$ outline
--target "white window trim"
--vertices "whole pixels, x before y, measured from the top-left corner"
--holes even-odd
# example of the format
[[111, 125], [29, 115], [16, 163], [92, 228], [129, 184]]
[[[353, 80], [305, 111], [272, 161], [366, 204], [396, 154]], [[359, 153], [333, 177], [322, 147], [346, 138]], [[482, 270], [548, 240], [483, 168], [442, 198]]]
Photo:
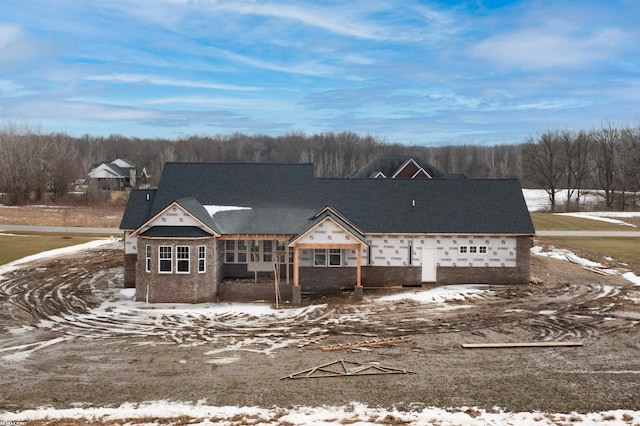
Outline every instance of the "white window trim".
[[[202, 245], [201, 245], [197, 247], [198, 260], [197, 267], [198, 273], [206, 273], [207, 268], [206, 265], [206, 246]], [[202, 268], [200, 267], [201, 263], [202, 260]], [[202, 254], [201, 252], [202, 249]]]
[[145, 249], [145, 271], [150, 273], [151, 271], [151, 262], [152, 250], [151, 245], [146, 244]]
[[[169, 274], [173, 273], [173, 247], [171, 246], [159, 246], [158, 251], [158, 273], [161, 274]], [[161, 270], [161, 267], [163, 263], [164, 260], [166, 264], [167, 259], [170, 262], [168, 262], [170, 269], [171, 270], [165, 271]], [[169, 257], [167, 258], [161, 258], [162, 254], [163, 248], [168, 248], [169, 250]]]
[[[344, 267], [344, 254], [342, 249], [327, 248], [325, 249], [314, 249], [312, 254], [313, 258], [313, 267]], [[325, 263], [323, 264], [316, 264], [316, 253], [321, 254], [319, 255], [324, 255]], [[338, 255], [340, 259], [339, 264], [331, 264], [331, 256], [335, 256]], [[331, 253], [331, 250], [338, 250], [340, 253]]]
[[[191, 254], [190, 246], [176, 246], [175, 253], [176, 253], [175, 258], [175, 264], [176, 262], [175, 268], [176, 274], [189, 274], [191, 270], [190, 254]], [[186, 271], [179, 271], [179, 265], [182, 260], [182, 262], [186, 261], [187, 268]], [[179, 253], [180, 249], [186, 249], [186, 254], [187, 254], [186, 258], [179, 257]]]

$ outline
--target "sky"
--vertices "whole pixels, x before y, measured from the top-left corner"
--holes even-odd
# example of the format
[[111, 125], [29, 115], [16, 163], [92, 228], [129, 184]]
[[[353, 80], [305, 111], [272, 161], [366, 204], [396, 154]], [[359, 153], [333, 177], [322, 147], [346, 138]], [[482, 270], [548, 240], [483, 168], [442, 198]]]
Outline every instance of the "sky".
[[636, 126], [640, 123], [640, 3], [636, 0], [551, 0], [387, 1], [377, 0], [323, 1], [301, 0], [266, 1], [254, 0], [2, 0], [0, 7], [0, 122], [32, 126], [43, 133], [60, 132], [76, 136], [117, 134], [132, 137], [177, 139], [184, 136], [240, 133], [278, 135], [294, 132], [309, 134], [348, 131], [375, 136], [389, 143], [425, 145], [520, 143], [549, 129], [575, 130], [596, 128], [608, 123]]

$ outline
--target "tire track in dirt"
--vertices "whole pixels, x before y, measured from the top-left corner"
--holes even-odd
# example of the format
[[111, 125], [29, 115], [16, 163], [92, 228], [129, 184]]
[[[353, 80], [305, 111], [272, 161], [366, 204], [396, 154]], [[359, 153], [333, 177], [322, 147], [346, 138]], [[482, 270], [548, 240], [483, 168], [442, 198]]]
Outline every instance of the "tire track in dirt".
[[[102, 339], [125, 341], [133, 345], [162, 343], [189, 346], [205, 345], [220, 350], [248, 350], [269, 353], [276, 348], [293, 344], [318, 334], [327, 334], [344, 340], [350, 336], [376, 337], [383, 338], [410, 335], [472, 331], [487, 329], [507, 334], [516, 329], [524, 330], [540, 341], [596, 338], [600, 333], [637, 324], [633, 320], [620, 317], [615, 321], [607, 320], [619, 304], [630, 299], [629, 290], [599, 283], [571, 284], [560, 286], [493, 287], [488, 291], [460, 298], [447, 304], [422, 303], [404, 299], [393, 302], [383, 302], [367, 296], [364, 303], [350, 303], [339, 297], [327, 298], [325, 303], [294, 309], [270, 310], [268, 306], [259, 314], [237, 310], [230, 305], [214, 304], [188, 308], [153, 306], [126, 301], [119, 295], [122, 251], [115, 246], [41, 262], [35, 266], [13, 271], [0, 281], [0, 318], [5, 328], [11, 328], [11, 337], [0, 342], [0, 354], [19, 352], [24, 344], [36, 344], [30, 338], [52, 339], [67, 338]], [[19, 333], [20, 330], [36, 330], [44, 333]]]

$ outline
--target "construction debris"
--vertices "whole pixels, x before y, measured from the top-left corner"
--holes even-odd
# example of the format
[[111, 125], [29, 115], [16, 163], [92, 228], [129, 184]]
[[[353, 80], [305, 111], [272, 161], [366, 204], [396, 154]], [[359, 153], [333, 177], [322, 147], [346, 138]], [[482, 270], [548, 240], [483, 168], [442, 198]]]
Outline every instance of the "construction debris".
[[539, 347], [570, 347], [583, 346], [583, 342], [522, 342], [518, 343], [490, 343], [468, 344], [462, 344], [462, 347], [471, 349], [478, 348], [516, 348]]
[[352, 349], [362, 347], [389, 345], [399, 343], [405, 343], [413, 341], [408, 337], [394, 337], [396, 338], [381, 339], [369, 340], [360, 342], [350, 343], [344, 343], [340, 344], [323, 346], [321, 349], [324, 351], [338, 350], [343, 349]]
[[605, 269], [596, 267], [582, 266], [583, 269], [596, 273], [601, 275], [606, 276], [614, 275], [616, 273]]
[[299, 344], [295, 345], [299, 348], [301, 348], [317, 342], [330, 336], [328, 335], [320, 335], [315, 337], [314, 337], [299, 343]]
[[415, 374], [414, 372], [402, 369], [379, 365], [378, 363], [372, 363], [364, 364], [347, 361], [340, 359], [339, 360], [301, 371], [292, 374], [281, 378], [281, 380], [286, 379], [320, 378], [331, 377], [360, 376], [367, 375], [398, 374]]

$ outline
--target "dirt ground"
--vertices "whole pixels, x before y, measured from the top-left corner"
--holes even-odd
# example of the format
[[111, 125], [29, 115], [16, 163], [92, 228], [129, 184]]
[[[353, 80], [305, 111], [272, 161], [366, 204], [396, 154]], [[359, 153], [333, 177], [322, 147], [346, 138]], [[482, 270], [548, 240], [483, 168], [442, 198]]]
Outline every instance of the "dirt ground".
[[[205, 400], [210, 405], [278, 407], [340, 405], [355, 401], [374, 406], [409, 409], [427, 406], [501, 408], [509, 411], [584, 412], [618, 409], [640, 410], [640, 288], [618, 276], [603, 276], [563, 261], [533, 255], [532, 274], [544, 281], [540, 284], [517, 287], [495, 287], [490, 291], [444, 306], [408, 301], [379, 301], [380, 292], [367, 291], [363, 302], [353, 303], [349, 293], [310, 302], [303, 308], [285, 308], [267, 316], [242, 313], [207, 314], [196, 311], [137, 305], [134, 310], [122, 305], [122, 243], [115, 244], [60, 258], [44, 260], [4, 274], [0, 287], [0, 410], [16, 411], [48, 405], [60, 408], [83, 406], [117, 406], [123, 403], [159, 400], [194, 402]], [[282, 377], [341, 359], [366, 364], [373, 362], [412, 372], [404, 374], [292, 379]], [[544, 341], [583, 341], [583, 347], [496, 349], [462, 349], [462, 343], [535, 342]], [[322, 345], [406, 336], [411, 342], [353, 350], [322, 351]], [[297, 344], [323, 334], [329, 337], [299, 349]]]

